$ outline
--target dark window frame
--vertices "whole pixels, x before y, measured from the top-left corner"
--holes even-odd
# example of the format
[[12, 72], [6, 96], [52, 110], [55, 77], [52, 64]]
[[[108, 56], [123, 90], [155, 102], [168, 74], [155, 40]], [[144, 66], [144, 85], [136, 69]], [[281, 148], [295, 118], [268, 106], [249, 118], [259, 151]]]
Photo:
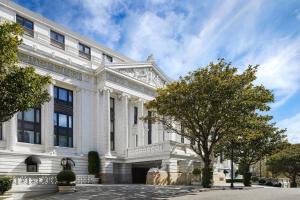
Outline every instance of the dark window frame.
[[134, 109], [134, 124], [135, 126], [138, 122], [138, 107], [135, 106]]
[[[64, 50], [65, 48], [65, 37], [64, 35], [57, 32], [53, 30], [50, 30], [50, 39], [51, 45]], [[56, 38], [61, 37], [63, 38], [63, 42], [61, 42]], [[55, 38], [51, 37], [54, 35], [55, 35]]]
[[[84, 44], [79, 42], [79, 56], [86, 59], [91, 60], [91, 48], [88, 46]], [[86, 51], [84, 50], [89, 49], [89, 53], [84, 52]], [[84, 51], [80, 50], [80, 46], [82, 46], [83, 50]]]
[[[110, 150], [113, 151], [115, 150], [115, 99], [112, 97], [110, 97]], [[112, 127], [111, 125], [112, 123]]]
[[113, 57], [107, 54], [104, 54], [105, 58], [105, 60], [106, 60], [111, 63], [113, 62]]
[[[54, 86], [54, 112], [53, 121], [56, 116], [56, 125], [54, 122], [54, 146], [67, 147], [72, 148], [74, 144], [73, 145], [74, 141], [73, 133], [74, 127], [73, 104], [73, 91], [65, 88], [57, 87], [59, 86]], [[62, 126], [60, 126], [60, 115], [64, 115], [68, 118], [66, 120], [67, 125], [66, 127]], [[67, 138], [67, 145], [60, 145], [59, 135], [60, 136], [66, 136]], [[60, 99], [60, 90], [65, 90], [67, 93], [67, 100]], [[71, 117], [71, 121], [70, 123], [70, 119]], [[71, 128], [70, 126], [71, 123]]]
[[[29, 172], [38, 172], [39, 170], [38, 166], [39, 168], [38, 164], [27, 164], [26, 167], [26, 171]], [[35, 170], [29, 170], [29, 166], [35, 166]]]
[[[25, 34], [31, 37], [34, 37], [34, 22], [28, 19], [17, 14], [16, 17], [16, 22], [22, 26], [24, 30], [24, 34]], [[32, 28], [27, 27], [26, 24], [27, 23], [28, 23], [32, 25]]]
[[[150, 119], [148, 119], [148, 145], [152, 144], [152, 120]], [[152, 111], [148, 111], [148, 117], [151, 117], [152, 115]]]
[[[17, 141], [19, 142], [26, 143], [30, 143], [25, 141], [25, 136], [24, 132], [27, 131], [33, 131], [34, 133], [34, 143], [31, 143], [32, 144], [41, 144], [42, 137], [41, 130], [41, 108], [32, 108], [34, 111], [34, 122], [29, 121], [25, 121], [24, 118], [24, 113], [26, 112], [22, 112], [18, 113], [18, 115], [21, 114], [21, 119], [18, 118], [17, 129], [17, 135], [18, 133]], [[33, 130], [25, 129], [26, 125], [30, 125], [33, 126]], [[37, 135], [38, 131], [40, 134], [40, 139], [38, 143], [37, 141]], [[39, 112], [39, 122], [37, 122], [37, 109]], [[19, 138], [19, 134], [21, 134], [21, 138]], [[20, 132], [22, 133], [19, 133]]]

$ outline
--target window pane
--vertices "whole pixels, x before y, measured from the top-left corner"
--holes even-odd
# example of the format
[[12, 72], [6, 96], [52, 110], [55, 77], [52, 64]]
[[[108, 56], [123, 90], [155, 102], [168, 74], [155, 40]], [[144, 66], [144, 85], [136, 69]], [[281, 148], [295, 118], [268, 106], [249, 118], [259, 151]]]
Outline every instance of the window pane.
[[18, 139], [18, 142], [22, 142], [22, 131], [18, 131], [18, 137], [17, 135]]
[[61, 114], [59, 114], [59, 126], [63, 127], [67, 127], [67, 115]]
[[73, 124], [72, 123], [72, 116], [68, 116], [69, 120], [69, 126], [67, 127], [72, 128]]
[[20, 120], [22, 120], [22, 112], [20, 112], [17, 114], [17, 118]]
[[54, 87], [54, 98], [57, 98], [57, 92], [58, 88], [56, 87]]
[[68, 137], [69, 139], [69, 147], [72, 147], [73, 145], [73, 138], [72, 137]]
[[72, 102], [73, 100], [73, 95], [72, 91], [69, 91], [69, 102]]
[[68, 101], [67, 100], [68, 93], [67, 90], [60, 88], [59, 88], [58, 92], [59, 90], [59, 99], [64, 101]]
[[54, 146], [57, 146], [57, 137], [58, 136], [54, 135]]
[[23, 135], [24, 139], [24, 141], [22, 142], [30, 143], [34, 144], [34, 132], [32, 131], [24, 131]]
[[26, 20], [24, 24], [24, 28], [25, 27], [29, 29], [33, 30], [33, 23], [27, 20]]
[[68, 137], [66, 136], [61, 136], [60, 134], [59, 139], [59, 146], [66, 147], [67, 147]]
[[40, 121], [40, 110], [38, 109], [35, 110], [36, 114], [36, 122], [39, 123]]
[[55, 113], [53, 114], [54, 126], [57, 126], [57, 113]]
[[40, 132], [36, 132], [36, 144], [41, 144], [41, 136]]
[[83, 46], [82, 44], [79, 44], [79, 50], [83, 52], [84, 51]]
[[30, 109], [30, 110], [24, 112], [24, 120], [27, 121], [34, 122], [34, 109]]

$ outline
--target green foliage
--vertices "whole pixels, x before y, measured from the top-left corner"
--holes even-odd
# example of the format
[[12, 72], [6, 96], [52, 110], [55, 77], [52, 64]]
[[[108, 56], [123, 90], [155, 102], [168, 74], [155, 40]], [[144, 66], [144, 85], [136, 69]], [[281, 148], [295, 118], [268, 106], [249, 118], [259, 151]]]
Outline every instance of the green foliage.
[[287, 147], [281, 151], [275, 154], [270, 157], [269, 158], [267, 162], [268, 169], [272, 172], [273, 175], [278, 175], [283, 174], [287, 177], [291, 179], [291, 187], [297, 187], [296, 179], [300, 176], [300, 144], [292, 144]]
[[258, 181], [260, 185], [262, 185], [266, 184], [266, 180], [264, 178], [260, 178], [262, 179], [258, 179], [260, 180]]
[[0, 177], [0, 195], [2, 195], [7, 191], [11, 189], [13, 180], [11, 179], [13, 178], [7, 177]]
[[24, 111], [34, 107], [38, 107], [43, 103], [50, 100], [50, 97], [47, 91], [46, 87], [50, 82], [51, 80], [49, 76], [44, 76], [38, 75], [33, 67], [20, 67], [18, 64], [18, 46], [22, 43], [21, 36], [23, 32], [21, 27], [15, 23], [5, 23], [0, 25], [0, 122], [6, 121], [12, 117], [12, 115], [20, 111]]
[[212, 168], [203, 168], [202, 171], [202, 186], [205, 188], [210, 188], [212, 186], [212, 182], [213, 172]]
[[98, 174], [100, 170], [100, 161], [99, 157], [98, 152], [94, 151], [90, 151], [88, 154], [88, 168], [89, 174], [91, 174], [98, 175]]
[[201, 173], [201, 169], [199, 168], [194, 168], [192, 172], [193, 175], [200, 175]]
[[[234, 179], [233, 182], [236, 183], [243, 183], [243, 179]], [[231, 183], [231, 179], [226, 179], [226, 183]]]
[[[157, 90], [157, 97], [146, 105], [148, 109], [152, 109], [157, 112], [151, 117], [153, 121], [161, 121], [165, 128], [178, 134], [183, 136], [193, 142], [191, 147], [202, 159], [204, 163], [204, 168], [209, 168], [212, 164], [212, 158], [216, 145], [224, 138], [228, 135], [234, 135], [237, 125], [243, 124], [246, 118], [258, 111], [267, 111], [271, 108], [267, 105], [274, 100], [273, 94], [262, 85], [255, 86], [253, 82], [256, 78], [255, 74], [258, 67], [249, 66], [243, 73], [238, 73], [238, 69], [221, 59], [216, 63], [211, 63], [207, 66], [190, 73], [186, 77], [181, 77], [179, 81], [172, 82], [165, 87]], [[149, 119], [146, 116], [145, 120]]]
[[66, 186], [71, 186], [75, 183], [70, 183], [76, 181], [76, 175], [73, 171], [69, 170], [64, 170], [60, 172], [57, 175], [57, 177], [58, 185], [63, 186], [63, 185]]

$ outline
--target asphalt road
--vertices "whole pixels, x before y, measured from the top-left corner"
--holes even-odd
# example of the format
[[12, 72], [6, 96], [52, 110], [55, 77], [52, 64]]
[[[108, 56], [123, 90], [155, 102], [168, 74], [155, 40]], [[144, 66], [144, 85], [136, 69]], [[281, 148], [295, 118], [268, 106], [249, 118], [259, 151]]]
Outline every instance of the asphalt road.
[[296, 189], [272, 188], [247, 188], [240, 190], [215, 190], [199, 192], [200, 188], [187, 186], [163, 186], [141, 185], [86, 185], [84, 186], [77, 186], [78, 192], [66, 194], [57, 193], [45, 196], [43, 196], [33, 199], [40, 200], [110, 200], [149, 200], [151, 199], [156, 200], [160, 199], [185, 200], [300, 200], [300, 188]]

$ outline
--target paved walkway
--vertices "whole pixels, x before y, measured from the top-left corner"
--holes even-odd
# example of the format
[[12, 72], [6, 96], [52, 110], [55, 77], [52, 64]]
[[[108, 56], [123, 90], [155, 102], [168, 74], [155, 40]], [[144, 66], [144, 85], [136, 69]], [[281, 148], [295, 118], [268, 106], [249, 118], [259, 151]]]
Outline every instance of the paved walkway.
[[204, 191], [200, 192], [201, 188], [193, 186], [163, 186], [141, 185], [87, 185], [83, 186], [77, 186], [78, 192], [66, 194], [56, 193], [51, 195], [35, 198], [35, 200], [106, 200], [147, 200], [151, 199], [154, 200], [163, 199], [186, 200], [260, 200], [300, 200], [300, 189], [266, 188], [247, 188], [240, 190], [224, 190]]

